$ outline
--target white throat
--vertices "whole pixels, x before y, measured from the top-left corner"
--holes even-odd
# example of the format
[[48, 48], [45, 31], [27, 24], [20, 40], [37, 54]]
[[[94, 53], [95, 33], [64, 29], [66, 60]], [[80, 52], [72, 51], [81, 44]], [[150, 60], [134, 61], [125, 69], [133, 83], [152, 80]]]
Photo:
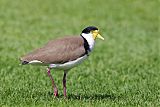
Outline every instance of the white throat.
[[92, 50], [94, 47], [95, 41], [92, 34], [91, 33], [87, 34], [83, 33], [80, 35], [83, 36], [87, 41], [89, 45], [90, 50]]

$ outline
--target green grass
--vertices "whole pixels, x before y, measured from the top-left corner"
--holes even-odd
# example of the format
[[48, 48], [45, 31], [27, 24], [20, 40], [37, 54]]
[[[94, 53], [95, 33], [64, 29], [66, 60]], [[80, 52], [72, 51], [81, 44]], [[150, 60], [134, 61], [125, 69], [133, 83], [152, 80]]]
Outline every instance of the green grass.
[[[108, 107], [115, 106], [139, 106], [143, 107], [147, 106], [152, 107], [160, 106], [160, 50], [159, 13], [158, 11], [159, 7], [158, 0], [67, 0], [21, 0], [0, 0], [0, 106], [4, 107], [13, 106], [19, 106], [23, 107], [38, 106], [44, 107], [45, 106], [77, 106], [93, 106], [97, 107], [102, 106]], [[63, 72], [51, 70], [58, 86], [60, 94], [60, 98], [53, 98], [51, 83], [45, 72], [45, 68], [34, 66], [20, 66], [18, 58], [33, 49], [41, 46], [49, 40], [65, 35], [76, 34], [80, 34], [81, 30], [88, 25], [94, 25], [99, 27], [101, 34], [105, 37], [105, 41], [97, 40], [94, 51], [90, 56], [90, 58], [81, 65], [71, 70], [67, 76], [67, 89], [68, 99], [63, 99], [62, 86], [62, 80]]]

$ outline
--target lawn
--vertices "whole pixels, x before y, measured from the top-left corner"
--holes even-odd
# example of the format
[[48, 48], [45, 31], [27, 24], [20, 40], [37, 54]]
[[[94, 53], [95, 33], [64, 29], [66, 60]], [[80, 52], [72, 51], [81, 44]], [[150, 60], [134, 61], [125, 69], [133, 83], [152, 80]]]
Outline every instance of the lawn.
[[[160, 22], [158, 14], [159, 5], [157, 0], [67, 0], [0, 0], [0, 106], [5, 107], [14, 106], [27, 107], [36, 106], [34, 107], [55, 106], [63, 106], [65, 107], [70, 106], [74, 107], [83, 106], [107, 107], [116, 106], [124, 107], [127, 106], [156, 107], [160, 106], [160, 34], [159, 30]], [[68, 99], [63, 99], [62, 82], [63, 72], [52, 70], [52, 74], [58, 86], [60, 95], [59, 98], [54, 98], [51, 85], [51, 82], [47, 76], [45, 68], [36, 66], [20, 66], [19, 57], [30, 51], [47, 43], [50, 39], [54, 39], [68, 35], [79, 35], [83, 28], [89, 25], [95, 25], [100, 29], [101, 35], [105, 36], [105, 41], [97, 40], [94, 51], [84, 63], [70, 71], [67, 76], [67, 89]]]

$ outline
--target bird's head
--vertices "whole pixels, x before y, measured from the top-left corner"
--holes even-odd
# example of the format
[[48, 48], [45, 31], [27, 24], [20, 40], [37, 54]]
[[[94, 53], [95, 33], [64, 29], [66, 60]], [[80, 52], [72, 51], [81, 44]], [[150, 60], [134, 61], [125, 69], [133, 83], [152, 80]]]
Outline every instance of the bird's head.
[[99, 31], [97, 27], [93, 26], [88, 26], [90, 27], [86, 27], [84, 30], [83, 28], [82, 35], [87, 35], [85, 36], [89, 35], [93, 35], [92, 36], [94, 40], [97, 38], [104, 40], [104, 39], [99, 33]]

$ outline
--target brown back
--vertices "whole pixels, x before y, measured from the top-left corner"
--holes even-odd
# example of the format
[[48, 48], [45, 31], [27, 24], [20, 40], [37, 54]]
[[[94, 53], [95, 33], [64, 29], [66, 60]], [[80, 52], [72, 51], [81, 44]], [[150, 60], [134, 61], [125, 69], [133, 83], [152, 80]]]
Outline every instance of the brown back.
[[60, 64], [70, 61], [72, 61], [84, 55], [85, 53], [84, 45], [84, 41], [82, 37], [78, 36], [74, 36], [72, 37], [68, 37], [60, 39], [54, 40], [49, 41], [45, 46], [34, 51], [28, 54], [21, 58], [22, 61], [26, 61], [29, 62], [35, 60], [37, 60], [47, 64]]

